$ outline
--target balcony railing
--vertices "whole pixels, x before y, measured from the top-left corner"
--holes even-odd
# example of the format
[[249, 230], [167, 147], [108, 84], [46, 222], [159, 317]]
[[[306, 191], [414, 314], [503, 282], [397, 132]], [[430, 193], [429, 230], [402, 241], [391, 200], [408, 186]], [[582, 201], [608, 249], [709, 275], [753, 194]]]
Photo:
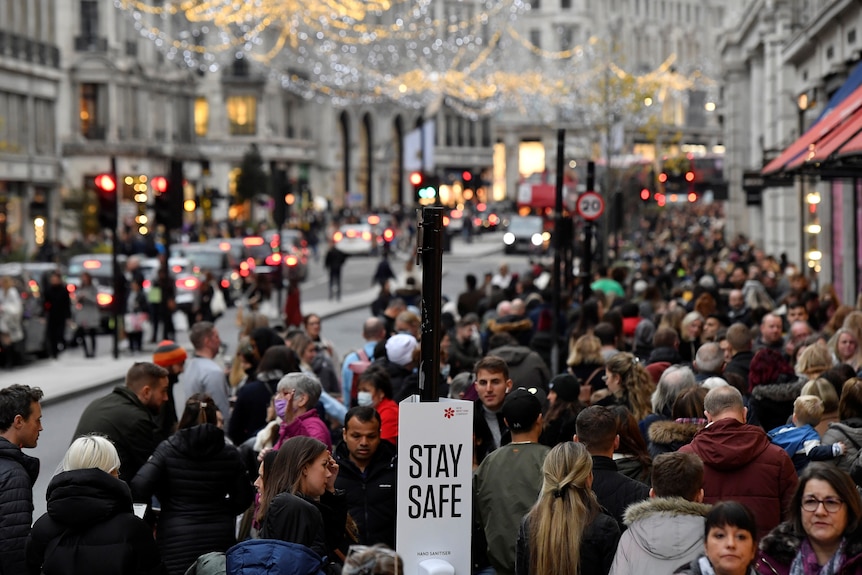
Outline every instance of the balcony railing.
[[94, 36], [76, 36], [74, 40], [74, 47], [77, 52], [107, 52], [108, 45], [107, 38]]

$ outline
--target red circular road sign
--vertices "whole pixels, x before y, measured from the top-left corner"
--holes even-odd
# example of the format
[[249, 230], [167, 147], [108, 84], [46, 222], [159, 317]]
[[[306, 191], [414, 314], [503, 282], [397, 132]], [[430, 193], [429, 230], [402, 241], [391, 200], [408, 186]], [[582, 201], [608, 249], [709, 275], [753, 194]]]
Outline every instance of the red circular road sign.
[[598, 219], [602, 214], [605, 207], [603, 198], [597, 193], [588, 191], [581, 194], [578, 198], [576, 205], [577, 211], [581, 217], [588, 221], [592, 221]]

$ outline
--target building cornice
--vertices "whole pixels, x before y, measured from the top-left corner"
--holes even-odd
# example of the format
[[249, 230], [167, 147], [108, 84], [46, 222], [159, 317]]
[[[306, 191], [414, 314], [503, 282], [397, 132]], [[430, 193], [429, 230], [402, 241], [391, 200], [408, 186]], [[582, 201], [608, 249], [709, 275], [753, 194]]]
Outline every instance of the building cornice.
[[858, 4], [858, 0], [834, 0], [826, 9], [822, 10], [798, 32], [785, 43], [781, 53], [782, 64], [797, 64], [809, 56], [813, 45], [817, 43], [818, 37], [832, 27], [840, 26], [844, 20], [841, 16], [844, 12], [853, 6]]

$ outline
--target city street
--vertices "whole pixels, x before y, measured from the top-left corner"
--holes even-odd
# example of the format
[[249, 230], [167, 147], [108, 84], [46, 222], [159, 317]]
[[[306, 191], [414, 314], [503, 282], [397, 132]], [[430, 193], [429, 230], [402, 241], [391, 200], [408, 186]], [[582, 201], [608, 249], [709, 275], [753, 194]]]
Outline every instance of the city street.
[[[376, 259], [362, 258], [350, 258], [345, 269], [344, 281], [345, 301], [351, 294], [368, 295], [361, 307], [332, 315], [325, 312], [333, 307], [327, 300], [327, 278], [320, 264], [311, 264], [309, 279], [303, 285], [303, 313], [321, 313], [324, 317], [322, 324], [322, 334], [334, 343], [340, 358], [361, 344], [361, 325], [370, 314], [369, 305], [373, 298], [374, 290], [369, 290], [372, 263], [376, 265]], [[46, 511], [45, 491], [70, 442], [81, 412], [92, 400], [105, 394], [118, 383], [118, 379], [80, 393], [47, 402], [43, 409], [43, 430], [37, 448], [28, 452], [41, 460], [41, 471], [34, 488], [34, 520]], [[478, 238], [469, 246], [460, 245], [460, 239], [453, 244], [453, 253], [444, 255], [444, 276], [442, 282], [442, 294], [454, 300], [464, 288], [464, 275], [474, 273], [481, 279], [482, 272], [494, 270], [501, 262], [506, 261], [514, 272], [524, 272], [528, 265], [528, 257], [521, 255], [503, 255], [501, 236], [493, 233]], [[237, 340], [236, 309], [230, 309], [217, 323], [223, 341], [228, 344], [227, 356], [231, 357]], [[99, 357], [88, 371], [94, 379], [115, 361], [110, 356], [110, 336], [101, 336], [99, 343]], [[38, 375], [20, 379], [16, 375], [24, 372], [0, 373], [3, 384], [20, 382], [39, 386], [38, 372], [30, 368], [26, 372]], [[58, 366], [64, 363], [63, 356], [57, 363], [44, 362], [44, 373], [56, 374]], [[396, 271], [402, 272], [406, 260], [401, 256], [392, 264]], [[71, 350], [67, 353], [80, 363], [79, 350]], [[129, 365], [132, 359], [124, 352], [119, 361]], [[187, 333], [178, 336], [179, 342], [188, 347]], [[416, 268], [417, 279], [421, 280], [421, 268]], [[135, 359], [150, 359], [148, 354]]]

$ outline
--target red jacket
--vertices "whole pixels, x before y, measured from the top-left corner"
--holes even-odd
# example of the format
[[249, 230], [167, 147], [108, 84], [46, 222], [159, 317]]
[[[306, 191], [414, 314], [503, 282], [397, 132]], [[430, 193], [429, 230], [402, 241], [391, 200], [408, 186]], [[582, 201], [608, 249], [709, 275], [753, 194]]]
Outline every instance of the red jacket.
[[782, 448], [772, 444], [762, 428], [742, 423], [731, 417], [715, 421], [696, 434], [691, 443], [678, 450], [697, 454], [704, 463], [704, 502], [711, 503], [726, 500], [733, 500], [744, 504], [752, 511], [757, 522], [758, 537], [763, 537], [787, 517], [787, 509], [798, 482], [797, 474], [790, 458]]
[[399, 416], [399, 405], [392, 399], [385, 398], [375, 407], [381, 419], [381, 428], [380, 435], [381, 439], [388, 441], [393, 444], [397, 445]]

